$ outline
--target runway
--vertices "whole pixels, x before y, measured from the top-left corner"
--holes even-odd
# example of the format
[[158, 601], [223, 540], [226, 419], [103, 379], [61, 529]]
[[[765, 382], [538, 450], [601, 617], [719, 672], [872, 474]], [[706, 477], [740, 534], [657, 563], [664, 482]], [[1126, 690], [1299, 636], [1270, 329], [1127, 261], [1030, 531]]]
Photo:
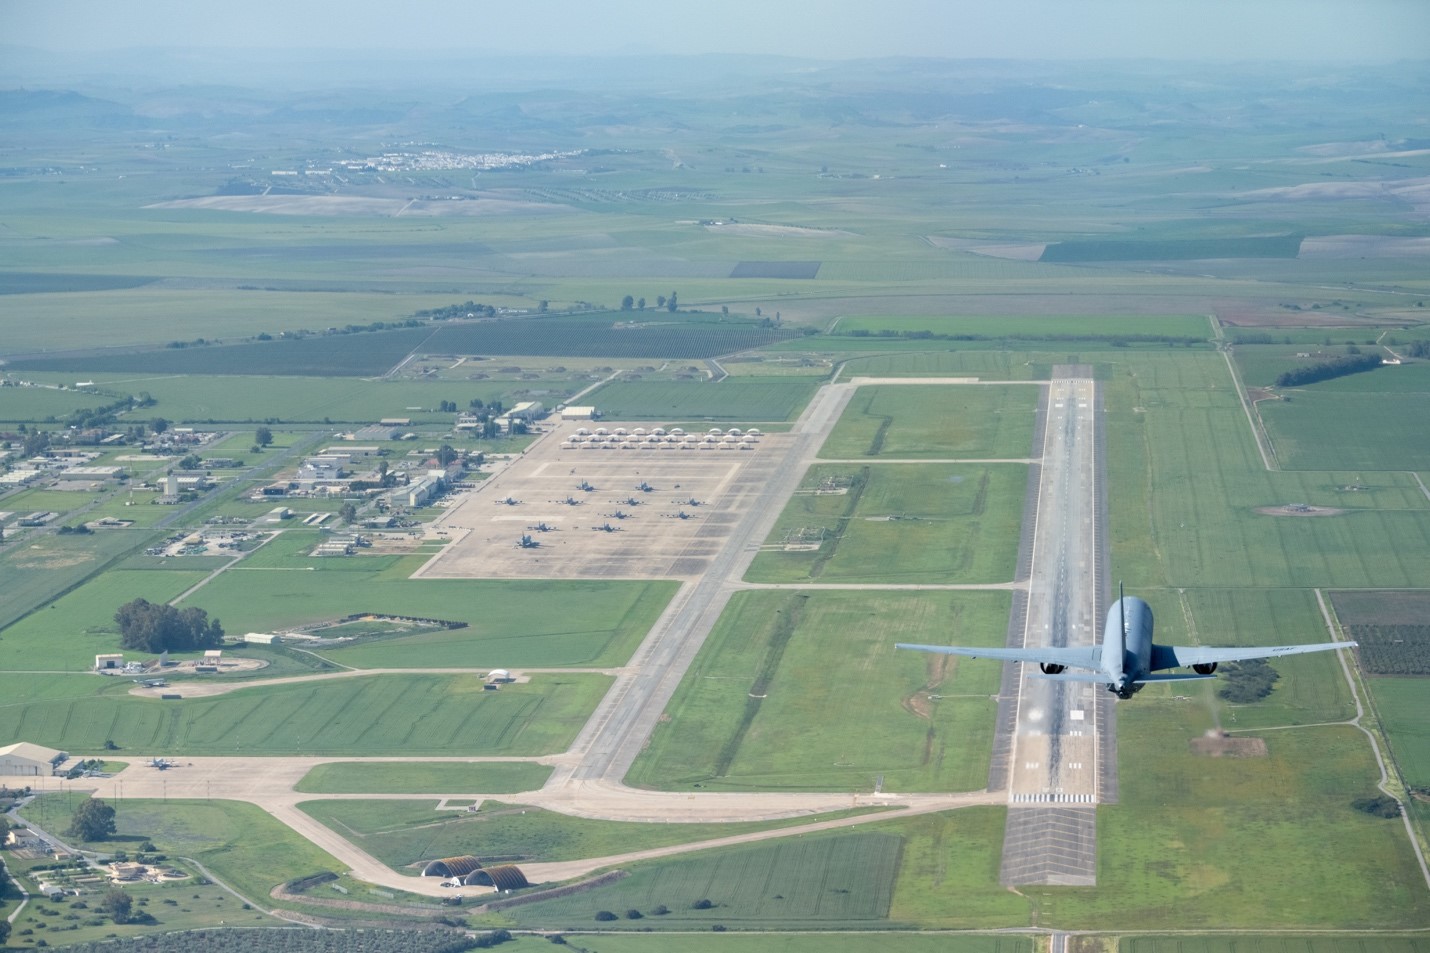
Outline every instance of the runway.
[[[1019, 664], [1005, 674], [1005, 692], [1016, 696], [1006, 703], [1013, 716], [1000, 724], [1001, 737], [991, 774], [994, 783], [1006, 779], [1009, 809], [1000, 879], [1006, 885], [1038, 884], [1093, 885], [1096, 872], [1095, 809], [1114, 775], [1108, 768], [1113, 759], [1112, 697], [1098, 685], [1030, 678]], [[1104, 582], [1102, 507], [1099, 474], [1098, 393], [1088, 367], [1057, 366], [1047, 392], [1025, 607], [1015, 605], [1015, 622], [1021, 608], [1021, 633], [1014, 631], [1010, 640], [1027, 647], [1095, 645], [1099, 637], [1099, 611]]]

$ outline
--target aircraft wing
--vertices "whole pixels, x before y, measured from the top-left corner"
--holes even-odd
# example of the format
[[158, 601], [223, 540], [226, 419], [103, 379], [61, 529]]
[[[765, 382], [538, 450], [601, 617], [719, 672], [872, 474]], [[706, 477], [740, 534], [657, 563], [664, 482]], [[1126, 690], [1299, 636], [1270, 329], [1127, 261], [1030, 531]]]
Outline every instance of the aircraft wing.
[[1225, 648], [1172, 646], [1153, 646], [1149, 667], [1152, 671], [1196, 665], [1266, 658], [1355, 647], [1356, 642], [1333, 642], [1297, 645]]
[[897, 643], [896, 648], [980, 658], [1033, 663], [1046, 663], [1094, 670], [1099, 667], [1100, 646], [1079, 647], [1011, 648], [1001, 647], [967, 647]]

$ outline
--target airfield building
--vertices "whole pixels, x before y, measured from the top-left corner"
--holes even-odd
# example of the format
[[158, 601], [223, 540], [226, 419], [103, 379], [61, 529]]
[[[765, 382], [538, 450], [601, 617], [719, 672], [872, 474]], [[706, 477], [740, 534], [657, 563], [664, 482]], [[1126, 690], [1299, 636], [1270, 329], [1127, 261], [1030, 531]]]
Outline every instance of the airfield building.
[[59, 765], [68, 760], [68, 753], [27, 742], [19, 742], [0, 748], [0, 776], [41, 777], [55, 774]]

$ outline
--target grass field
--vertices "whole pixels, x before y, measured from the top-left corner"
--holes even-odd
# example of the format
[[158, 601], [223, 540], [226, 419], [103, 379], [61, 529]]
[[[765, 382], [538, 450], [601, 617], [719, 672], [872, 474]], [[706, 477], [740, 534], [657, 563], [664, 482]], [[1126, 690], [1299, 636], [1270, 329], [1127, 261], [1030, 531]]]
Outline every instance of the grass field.
[[709, 420], [762, 422], [794, 420], [812, 395], [817, 384], [812, 380], [783, 378], [764, 380], [743, 377], [719, 382], [617, 381], [605, 385], [581, 399], [596, 405], [606, 420], [649, 420], [674, 421]]
[[[9, 638], [10, 626], [23, 615], [71, 587], [77, 587], [110, 562], [144, 543], [144, 532], [114, 529], [90, 535], [41, 535], [0, 550], [0, 633], [0, 658], [6, 657], [14, 647]], [[79, 647], [79, 657], [83, 657], [84, 649], [71, 640], [58, 651], [65, 661]], [[91, 606], [84, 614], [87, 621], [101, 618]], [[109, 607], [109, 615], [113, 613], [126, 598]]]
[[[1130, 588], [1154, 586], [1301, 586], [1388, 587], [1421, 585], [1430, 575], [1430, 510], [1419, 488], [1407, 474], [1345, 471], [1266, 471], [1220, 355], [1148, 354], [1113, 367], [1105, 390], [1110, 496], [1120, 501], [1110, 512], [1114, 568]], [[1290, 502], [1343, 511], [1342, 515], [1311, 518], [1260, 513], [1261, 508], [1279, 510]]]
[[1030, 454], [1038, 391], [1031, 387], [980, 387], [899, 385], [890, 387], [860, 386], [820, 451], [821, 458], [844, 459], [863, 456], [907, 459], [953, 457], [988, 458], [1025, 458]]
[[1025, 891], [1038, 904], [1038, 923], [1069, 928], [1111, 930], [1144, 928], [1149, 924], [1186, 929], [1280, 929], [1294, 926], [1392, 930], [1422, 924], [1430, 913], [1430, 899], [1400, 823], [1355, 812], [1350, 801], [1373, 793], [1378, 772], [1364, 734], [1349, 726], [1313, 727], [1262, 733], [1270, 752], [1265, 758], [1209, 758], [1192, 754], [1187, 743], [1210, 724], [1198, 703], [1144, 698], [1119, 710], [1120, 804], [1099, 808], [1098, 890], [1094, 891], [1040, 887]]
[[670, 720], [660, 725], [632, 769], [631, 782], [668, 789], [871, 790], [878, 775], [887, 791], [968, 790], [986, 785], [999, 676], [998, 666], [961, 665], [944, 657], [894, 650], [896, 641], [1001, 644], [1010, 603], [1005, 593], [753, 592], [736, 594], [669, 705]]
[[1159, 336], [1200, 339], [1210, 337], [1210, 328], [1206, 317], [1198, 315], [1077, 315], [1042, 314], [959, 315], [853, 315], [840, 318], [829, 331], [842, 337], [847, 335], [916, 334], [922, 332], [958, 337], [1001, 339], [1032, 340], [1055, 338], [1113, 338], [1129, 336]]
[[[1179, 600], [1177, 592], [1145, 593], [1158, 615], [1158, 643], [1185, 644], [1190, 640], [1207, 645], [1271, 645], [1330, 640], [1313, 593], [1303, 590], [1259, 589], [1197, 590], [1187, 591]], [[1223, 728], [1231, 730], [1316, 724], [1353, 719], [1356, 711], [1339, 662], [1333, 653], [1283, 657], [1270, 663], [1281, 676], [1271, 696], [1259, 702], [1238, 706], [1217, 698], [1217, 714]], [[1190, 613], [1196, 629], [1194, 637], [1186, 632], [1181, 620], [1183, 604]], [[1216, 689], [1220, 683], [1207, 683]]]
[[[823, 465], [811, 467], [799, 490], [782, 511], [769, 538], [749, 569], [746, 577], [753, 582], [884, 583], [994, 583], [1012, 579], [1027, 470], [1022, 464], [888, 463], [858, 467]], [[825, 532], [817, 550], [786, 550], [786, 540], [820, 529]], [[815, 493], [829, 479], [843, 485], [844, 493]]]
[[1143, 936], [1122, 938], [1118, 945], [1118, 953], [1345, 953], [1349, 949], [1359, 953], [1419, 953], [1424, 947], [1424, 939], [1418, 936], [1399, 937], [1366, 935], [1352, 937], [1336, 936], [1304, 936], [1285, 935], [1265, 936], [1246, 935], [1224, 936], [1188, 936], [1166, 937]]
[[1430, 470], [1430, 449], [1416, 424], [1430, 413], [1430, 388], [1420, 392], [1361, 393], [1321, 390], [1322, 384], [1293, 391], [1291, 401], [1262, 401], [1258, 406], [1282, 466], [1291, 470]]
[[[900, 838], [889, 834], [860, 832], [785, 839], [737, 849], [715, 850], [653, 866], [635, 868], [629, 876], [605, 887], [514, 908], [507, 912], [523, 922], [572, 929], [595, 927], [595, 913], [604, 909], [620, 912], [635, 908], [646, 915], [639, 921], [622, 920], [605, 925], [636, 929], [708, 929], [716, 923], [735, 928], [865, 927], [886, 923], [899, 856]], [[691, 905], [709, 899], [709, 909], [696, 909]], [[669, 911], [662, 915], [654, 912], [662, 905]]]
[[[609, 856], [665, 846], [788, 827], [811, 822], [811, 817], [790, 818], [774, 822], [661, 824], [599, 820], [573, 817], [519, 804], [486, 800], [475, 814], [460, 810], [436, 811], [436, 802], [346, 799], [304, 801], [299, 807], [320, 822], [353, 838], [359, 845], [397, 870], [434, 858], [468, 854], [489, 859], [508, 858], [539, 862]], [[867, 809], [821, 815], [820, 819], [867, 813]]]
[[[610, 684], [602, 675], [546, 675], [493, 692], [483, 692], [480, 677], [405, 675], [373, 676], [244, 688], [221, 696], [167, 701], [123, 695], [129, 683], [118, 679], [100, 694], [19, 701], [0, 708], [0, 734], [77, 752], [100, 752], [108, 739], [127, 752], [181, 755], [322, 754], [339, 756], [428, 754], [541, 755], [565, 749]], [[25, 699], [23, 688], [7, 697]]]
[[435, 762], [424, 764], [334, 762], [315, 766], [295, 787], [299, 792], [317, 794], [382, 792], [395, 794], [410, 793], [479, 792], [485, 794], [508, 794], [540, 788], [551, 774], [551, 767], [525, 762], [490, 762], [468, 763]]
[[468, 627], [359, 642], [348, 647], [324, 648], [320, 654], [340, 664], [362, 668], [587, 666], [622, 665], [672, 596], [675, 586], [667, 582], [416, 580], [406, 578], [420, 557], [408, 557], [384, 569], [354, 565], [353, 570], [294, 572], [281, 567], [234, 569], [218, 577], [191, 599], [237, 631], [270, 631], [333, 619], [357, 612], [375, 612], [469, 622]]
[[1425, 718], [1425, 700], [1430, 689], [1430, 678], [1375, 677], [1364, 680], [1373, 695], [1376, 711], [1389, 738], [1394, 758], [1407, 784], [1419, 787], [1430, 787], [1430, 727]]

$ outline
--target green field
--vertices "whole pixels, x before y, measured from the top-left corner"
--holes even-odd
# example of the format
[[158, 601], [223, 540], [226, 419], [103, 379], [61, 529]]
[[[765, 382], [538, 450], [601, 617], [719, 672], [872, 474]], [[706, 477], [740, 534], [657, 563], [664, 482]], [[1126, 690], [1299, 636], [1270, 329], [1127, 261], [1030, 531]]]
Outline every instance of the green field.
[[[857, 928], [877, 931], [875, 937], [902, 924], [917, 924], [926, 929], [985, 929], [1027, 923], [1030, 901], [996, 883], [1006, 810], [982, 807], [912, 818], [884, 820], [848, 833], [817, 835], [703, 852], [689, 857], [631, 865], [630, 878], [555, 902], [517, 906], [502, 912], [524, 926], [548, 925], [552, 916], [569, 917], [579, 931], [597, 910], [641, 909], [648, 921], [653, 905], [664, 904], [671, 912], [665, 915], [688, 929], [698, 923], [726, 923], [732, 930], [756, 928], [753, 918], [767, 920], [759, 928], [837, 928], [836, 918], [847, 916], [850, 899], [835, 885], [816, 912], [825, 923], [793, 923], [783, 919], [795, 911], [788, 887], [802, 888], [803, 881], [784, 861], [792, 850], [798, 857], [808, 843], [832, 839], [845, 842], [842, 849], [824, 845], [821, 850], [854, 850], [870, 842], [887, 850], [889, 840], [898, 846], [886, 916], [877, 920], [864, 920]], [[677, 910], [675, 903], [657, 896], [668, 878], [683, 886], [703, 862], [709, 870], [696, 898], [721, 904], [709, 910]], [[961, 941], [975, 938], [942, 935], [937, 938], [959, 950]], [[605, 924], [606, 928], [640, 929], [647, 921], [634, 924]], [[877, 897], [889, 888], [869, 885]], [[762, 891], [740, 886], [746, 883], [763, 887]], [[785, 938], [767, 938], [777, 945]]]
[[1360, 953], [1419, 953], [1424, 947], [1424, 938], [1414, 936], [1403, 937], [1362, 935], [1352, 937], [1279, 935], [1271, 936], [1239, 935], [1231, 936], [1124, 937], [1119, 941], [1118, 953], [1344, 953], [1348, 948]]
[[1032, 434], [1039, 393], [1033, 387], [994, 387], [897, 385], [859, 387], [819, 452], [825, 459], [845, 459], [863, 456], [904, 459], [963, 457], [992, 459], [1025, 458], [1032, 452]]
[[[1408, 474], [1265, 470], [1221, 356], [1186, 353], [1147, 355], [1112, 367], [1105, 394], [1109, 494], [1121, 502], [1110, 511], [1114, 564], [1130, 589], [1171, 585], [1195, 587], [1287, 586], [1416, 587], [1430, 576], [1430, 502]], [[1341, 515], [1317, 517], [1282, 515], [1290, 502], [1343, 511]]]
[[701, 381], [678, 382], [621, 380], [607, 384], [581, 399], [593, 403], [607, 420], [656, 420], [672, 422], [702, 420], [773, 422], [793, 420], [812, 396], [816, 385], [814, 381], [799, 379], [781, 379], [764, 380], [741, 377], [716, 383]]
[[1210, 335], [1206, 317], [1194, 315], [1068, 315], [1054, 314], [946, 315], [853, 315], [839, 318], [829, 332], [841, 336], [913, 336], [929, 334], [956, 339], [968, 344], [981, 339], [992, 339], [1005, 347], [1017, 342], [1065, 339], [1133, 339], [1158, 337], [1204, 339]]
[[[733, 928], [796, 929], [803, 927], [829, 928], [883, 925], [887, 918], [899, 858], [900, 838], [888, 834], [862, 832], [775, 840], [765, 845], [705, 852], [696, 856], [632, 870], [631, 875], [609, 886], [519, 907], [511, 912], [523, 921], [570, 929], [595, 927], [594, 914], [601, 910], [641, 910], [646, 916], [637, 922], [623, 921], [627, 929], [708, 929], [716, 922]], [[702, 899], [711, 901], [709, 909], [695, 909], [691, 906]], [[653, 912], [661, 905], [669, 910], [664, 915]]]
[[1293, 391], [1291, 400], [1261, 401], [1258, 406], [1282, 466], [1289, 470], [1430, 470], [1430, 446], [1424, 441], [1418, 423], [1430, 413], [1430, 392], [1355, 393], [1320, 389], [1327, 385], [1315, 385]]
[[1143, 695], [1136, 704], [1119, 708], [1120, 803], [1099, 808], [1098, 889], [1091, 891], [1043, 887], [1029, 891], [1039, 905], [1038, 922], [1080, 929], [1137, 929], [1151, 923], [1183, 929], [1279, 929], [1291, 926], [1355, 929], [1401, 928], [1422, 923], [1430, 912], [1430, 900], [1399, 821], [1377, 818], [1353, 810], [1350, 801], [1373, 794], [1378, 771], [1363, 733], [1350, 726], [1314, 727], [1260, 733], [1270, 752], [1264, 758], [1210, 758], [1193, 754], [1187, 744], [1209, 726], [1204, 702], [1161, 700]]
[[634, 766], [630, 782], [669, 789], [871, 790], [880, 775], [886, 791], [970, 790], [986, 785], [1000, 672], [998, 666], [948, 661], [947, 657], [894, 650], [897, 641], [1001, 645], [1010, 603], [1005, 593], [743, 592], [734, 596], [669, 706], [670, 721], [660, 724]]
[[334, 762], [315, 766], [295, 787], [300, 792], [317, 794], [381, 792], [395, 794], [407, 793], [478, 792], [485, 794], [507, 794], [538, 789], [545, 783], [552, 769], [543, 765], [523, 762], [492, 762], [462, 763], [440, 762], [418, 763]]
[[787, 827], [870, 812], [866, 809], [764, 822], [650, 824], [573, 817], [519, 804], [485, 800], [477, 812], [449, 809], [436, 811], [436, 802], [345, 799], [304, 801], [299, 807], [318, 821], [353, 838], [360, 846], [395, 869], [409, 868], [426, 860], [468, 854], [487, 859], [503, 858], [539, 862], [613, 856], [636, 851]]
[[[78, 587], [112, 561], [144, 544], [144, 532], [125, 529], [112, 529], [91, 535], [41, 535], [0, 550], [0, 631], [6, 632], [0, 644], [0, 659], [14, 651], [28, 651], [10, 642], [9, 627], [21, 616], [72, 587]], [[83, 646], [67, 639], [62, 647], [52, 647], [48, 650], [60, 655], [60, 669], [71, 663], [71, 658], [83, 658]], [[85, 626], [102, 617], [103, 607], [88, 607], [83, 613]], [[73, 632], [75, 628], [56, 620], [61, 632]], [[128, 599], [124, 598], [106, 610], [109, 615]], [[40, 622], [31, 617], [30, 625]], [[55, 668], [52, 663], [40, 667]], [[79, 656], [70, 654], [79, 649]]]
[[[0, 735], [77, 752], [100, 752], [108, 739], [127, 752], [184, 755], [318, 754], [339, 756], [432, 754], [537, 755], [564, 751], [610, 684], [602, 675], [545, 675], [492, 692], [483, 691], [481, 679], [474, 676], [404, 675], [371, 676], [269, 686], [253, 685], [216, 697], [168, 700], [127, 696], [128, 680], [110, 679], [99, 694], [12, 702], [0, 708]], [[3, 697], [25, 699], [25, 676], [3, 675], [0, 679], [11, 684]], [[182, 683], [170, 688], [182, 696]]]
[[1430, 787], [1430, 727], [1425, 718], [1426, 691], [1430, 691], [1430, 679], [1376, 677], [1364, 679], [1373, 696], [1375, 709], [1389, 738], [1395, 761], [1407, 784], [1418, 787]]
[[[877, 463], [862, 467], [823, 465], [812, 467], [781, 514], [746, 576], [750, 581], [785, 583], [995, 583], [1012, 579], [1027, 472], [1022, 464]], [[816, 492], [823, 486], [833, 492]]]
[[[358, 612], [385, 613], [468, 623], [467, 627], [368, 640], [321, 650], [322, 656], [342, 665], [364, 668], [585, 666], [622, 665], [672, 596], [675, 586], [668, 582], [429, 580], [406, 578], [424, 557], [406, 557], [383, 567], [381, 557], [370, 570], [366, 560], [323, 560], [285, 555], [276, 550], [269, 568], [244, 563], [211, 581], [186, 604], [200, 605], [234, 631], [271, 631], [339, 618]], [[318, 565], [313, 572], [291, 570], [305, 565]]]

